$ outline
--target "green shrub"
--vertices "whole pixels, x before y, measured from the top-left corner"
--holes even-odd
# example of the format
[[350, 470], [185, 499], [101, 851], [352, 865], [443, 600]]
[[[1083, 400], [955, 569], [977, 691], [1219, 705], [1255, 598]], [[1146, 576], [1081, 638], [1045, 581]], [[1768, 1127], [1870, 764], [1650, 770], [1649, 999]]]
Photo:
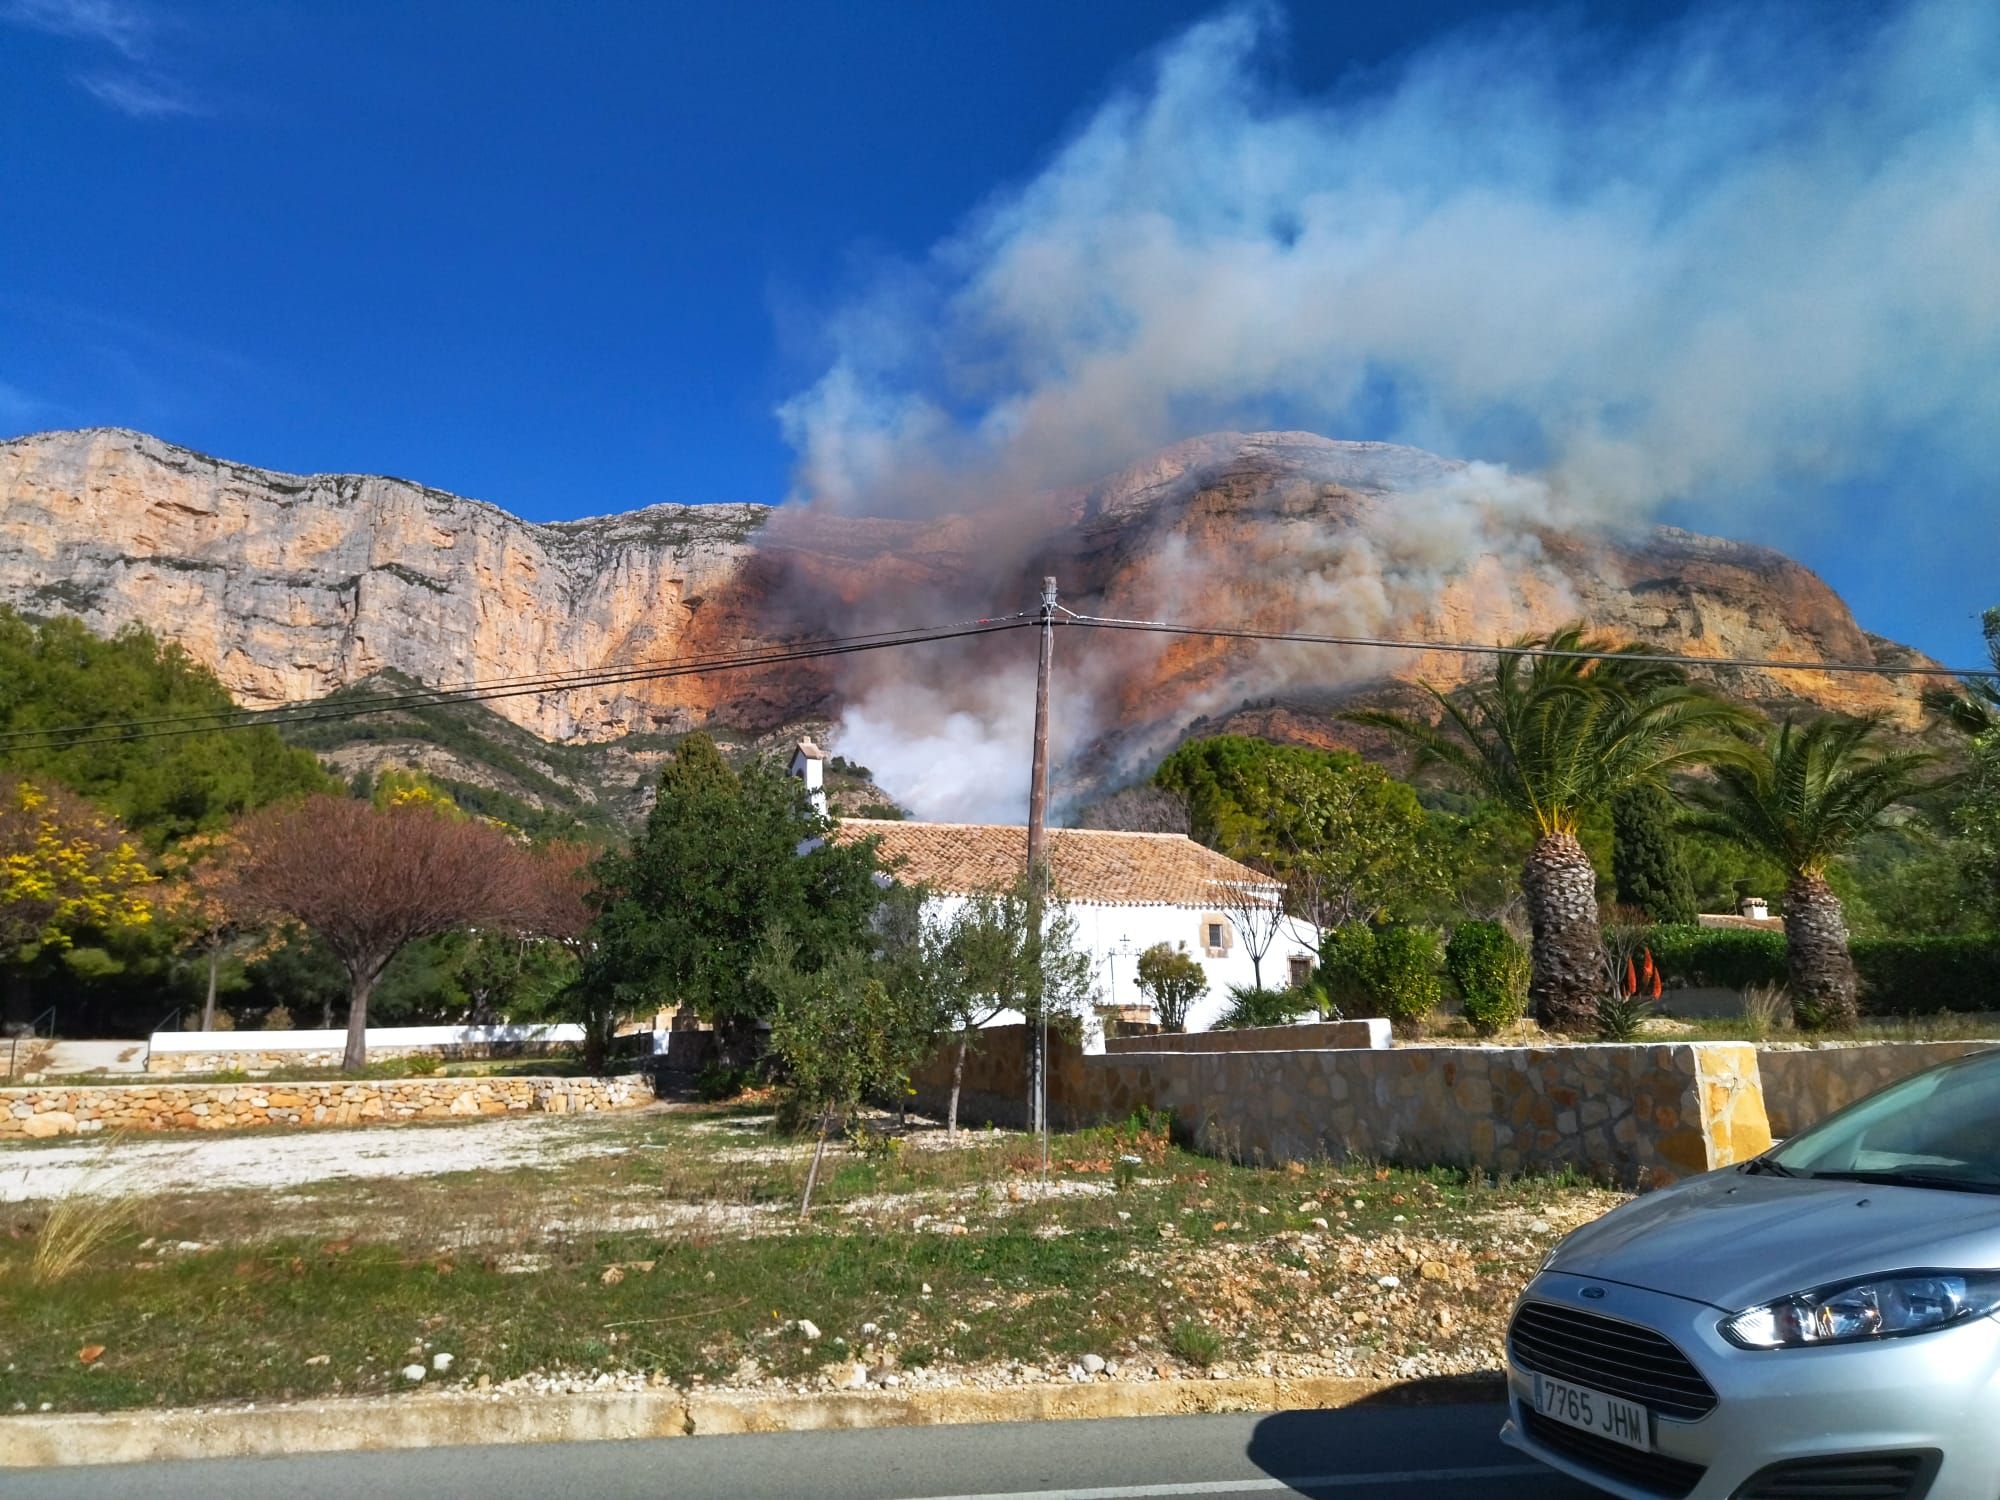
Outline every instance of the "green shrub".
[[1385, 1016], [1400, 1025], [1408, 1026], [1430, 1015], [1442, 998], [1441, 954], [1437, 936], [1428, 928], [1401, 925], [1373, 928], [1357, 923], [1333, 929], [1322, 942], [1321, 975], [1327, 992], [1342, 1016]]
[[1375, 930], [1365, 923], [1355, 922], [1335, 927], [1324, 934], [1321, 943], [1318, 979], [1326, 994], [1333, 1012], [1343, 1017], [1375, 1015], [1377, 1006], [1373, 978], [1375, 971]]
[[1222, 1340], [1220, 1335], [1204, 1324], [1192, 1318], [1183, 1318], [1168, 1331], [1166, 1342], [1168, 1350], [1179, 1359], [1191, 1365], [1205, 1366], [1215, 1363], [1222, 1351]]
[[1676, 987], [1717, 987], [1743, 990], [1755, 985], [1783, 984], [1786, 977], [1784, 936], [1778, 931], [1740, 928], [1712, 929], [1683, 925], [1660, 925], [1648, 929], [1645, 940], [1668, 985]]
[[1980, 1012], [2000, 1009], [2000, 935], [1856, 939], [1850, 946], [1861, 983], [1864, 1009], [1877, 1014], [1912, 1015], [1941, 1011]]
[[1137, 962], [1137, 985], [1153, 1008], [1162, 1030], [1168, 1032], [1185, 1032], [1188, 1012], [1193, 1004], [1206, 995], [1208, 985], [1206, 974], [1199, 961], [1185, 951], [1161, 942], [1151, 946], [1139, 955]]
[[[1978, 1012], [2000, 1008], [2000, 935], [1922, 936], [1853, 939], [1850, 947], [1862, 988], [1864, 1009], [1876, 1014], [1907, 1015], [1941, 1011]], [[1661, 926], [1649, 930], [1648, 942], [1670, 985], [1711, 986], [1743, 990], [1786, 983], [1785, 940], [1780, 931]]]
[[1309, 1008], [1309, 1003], [1297, 991], [1283, 991], [1247, 985], [1230, 986], [1228, 1006], [1215, 1023], [1215, 1029], [1241, 1029], [1289, 1025]]
[[1531, 963], [1527, 952], [1498, 922], [1466, 921], [1455, 926], [1444, 952], [1445, 970], [1464, 1006], [1466, 1016], [1477, 1032], [1490, 1035], [1518, 1021], [1526, 1012]]
[[1412, 926], [1392, 926], [1377, 931], [1375, 945], [1375, 986], [1384, 1011], [1392, 1021], [1406, 1025], [1422, 1021], [1436, 1009], [1442, 998], [1441, 962], [1442, 955], [1436, 934], [1428, 928]]
[[752, 1079], [752, 1070], [746, 1067], [732, 1066], [719, 1062], [710, 1062], [698, 1072], [695, 1079], [695, 1091], [698, 1098], [705, 1102], [722, 1102], [735, 1098], [745, 1091]]
[[1656, 1001], [1644, 993], [1625, 993], [1621, 986], [1598, 998], [1596, 1036], [1600, 1041], [1624, 1043], [1638, 1039], [1644, 1022], [1650, 1018]]
[[442, 1070], [443, 1060], [437, 1056], [425, 1054], [417, 1054], [404, 1058], [404, 1069], [407, 1075], [413, 1077], [427, 1077], [436, 1075]]

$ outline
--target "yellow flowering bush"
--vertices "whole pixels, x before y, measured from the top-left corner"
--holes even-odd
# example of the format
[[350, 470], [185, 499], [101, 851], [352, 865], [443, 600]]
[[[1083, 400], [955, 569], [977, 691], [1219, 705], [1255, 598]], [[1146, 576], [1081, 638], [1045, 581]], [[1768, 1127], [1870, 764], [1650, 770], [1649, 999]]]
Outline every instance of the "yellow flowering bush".
[[114, 821], [84, 801], [56, 787], [44, 787], [17, 777], [0, 775], [0, 960], [28, 961], [43, 949], [68, 947], [75, 931], [88, 928], [146, 925], [153, 916], [146, 892], [153, 879], [138, 849]]

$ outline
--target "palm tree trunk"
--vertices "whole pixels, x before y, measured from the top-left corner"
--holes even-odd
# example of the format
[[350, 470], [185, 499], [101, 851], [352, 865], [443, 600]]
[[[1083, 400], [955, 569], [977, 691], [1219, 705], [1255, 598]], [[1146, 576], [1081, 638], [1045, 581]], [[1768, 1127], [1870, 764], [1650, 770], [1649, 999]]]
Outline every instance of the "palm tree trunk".
[[1532, 973], [1530, 995], [1536, 1019], [1548, 1030], [1584, 1034], [1595, 1029], [1598, 997], [1604, 972], [1602, 935], [1596, 896], [1596, 872], [1588, 856], [1574, 835], [1558, 833], [1539, 837], [1524, 867], [1522, 883], [1532, 929]]
[[1784, 916], [1789, 984], [1796, 1016], [1802, 1028], [1850, 1029], [1858, 1023], [1856, 979], [1841, 902], [1822, 875], [1801, 872], [1786, 887]]

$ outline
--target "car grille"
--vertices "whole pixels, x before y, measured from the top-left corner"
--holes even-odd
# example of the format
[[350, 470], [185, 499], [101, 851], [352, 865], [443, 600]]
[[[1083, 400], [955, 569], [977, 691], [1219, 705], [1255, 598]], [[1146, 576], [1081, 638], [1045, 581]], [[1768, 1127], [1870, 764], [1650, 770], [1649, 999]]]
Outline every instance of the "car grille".
[[1670, 1419], [1695, 1421], [1712, 1411], [1718, 1401], [1713, 1389], [1680, 1349], [1661, 1335], [1634, 1324], [1546, 1302], [1532, 1301], [1523, 1303], [1509, 1331], [1510, 1346], [1519, 1367], [1567, 1380], [1639, 1403]]
[[1532, 1440], [1570, 1459], [1591, 1472], [1646, 1490], [1667, 1500], [1680, 1500], [1694, 1489], [1707, 1472], [1704, 1466], [1654, 1453], [1643, 1452], [1550, 1420], [1528, 1409], [1521, 1413], [1522, 1427]]
[[1860, 1454], [1787, 1461], [1761, 1471], [1736, 1492], [1735, 1500], [1919, 1500], [1929, 1489], [1941, 1459], [1936, 1451], [1893, 1454]]

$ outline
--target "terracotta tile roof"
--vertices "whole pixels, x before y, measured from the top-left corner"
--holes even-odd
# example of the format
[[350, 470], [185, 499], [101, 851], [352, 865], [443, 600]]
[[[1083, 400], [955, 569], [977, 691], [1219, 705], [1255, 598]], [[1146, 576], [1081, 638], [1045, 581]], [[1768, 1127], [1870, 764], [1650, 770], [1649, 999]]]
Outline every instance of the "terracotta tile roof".
[[[1100, 905], [1169, 905], [1206, 908], [1217, 904], [1225, 885], [1246, 882], [1269, 886], [1269, 878], [1182, 835], [1088, 830], [1050, 829], [1050, 870], [1056, 887], [1069, 902]], [[904, 881], [925, 883], [936, 891], [958, 894], [1005, 889], [1021, 876], [1026, 862], [1026, 829], [1022, 826], [953, 824], [851, 818], [839, 820], [834, 837], [845, 842], [876, 836], [883, 864]]]

